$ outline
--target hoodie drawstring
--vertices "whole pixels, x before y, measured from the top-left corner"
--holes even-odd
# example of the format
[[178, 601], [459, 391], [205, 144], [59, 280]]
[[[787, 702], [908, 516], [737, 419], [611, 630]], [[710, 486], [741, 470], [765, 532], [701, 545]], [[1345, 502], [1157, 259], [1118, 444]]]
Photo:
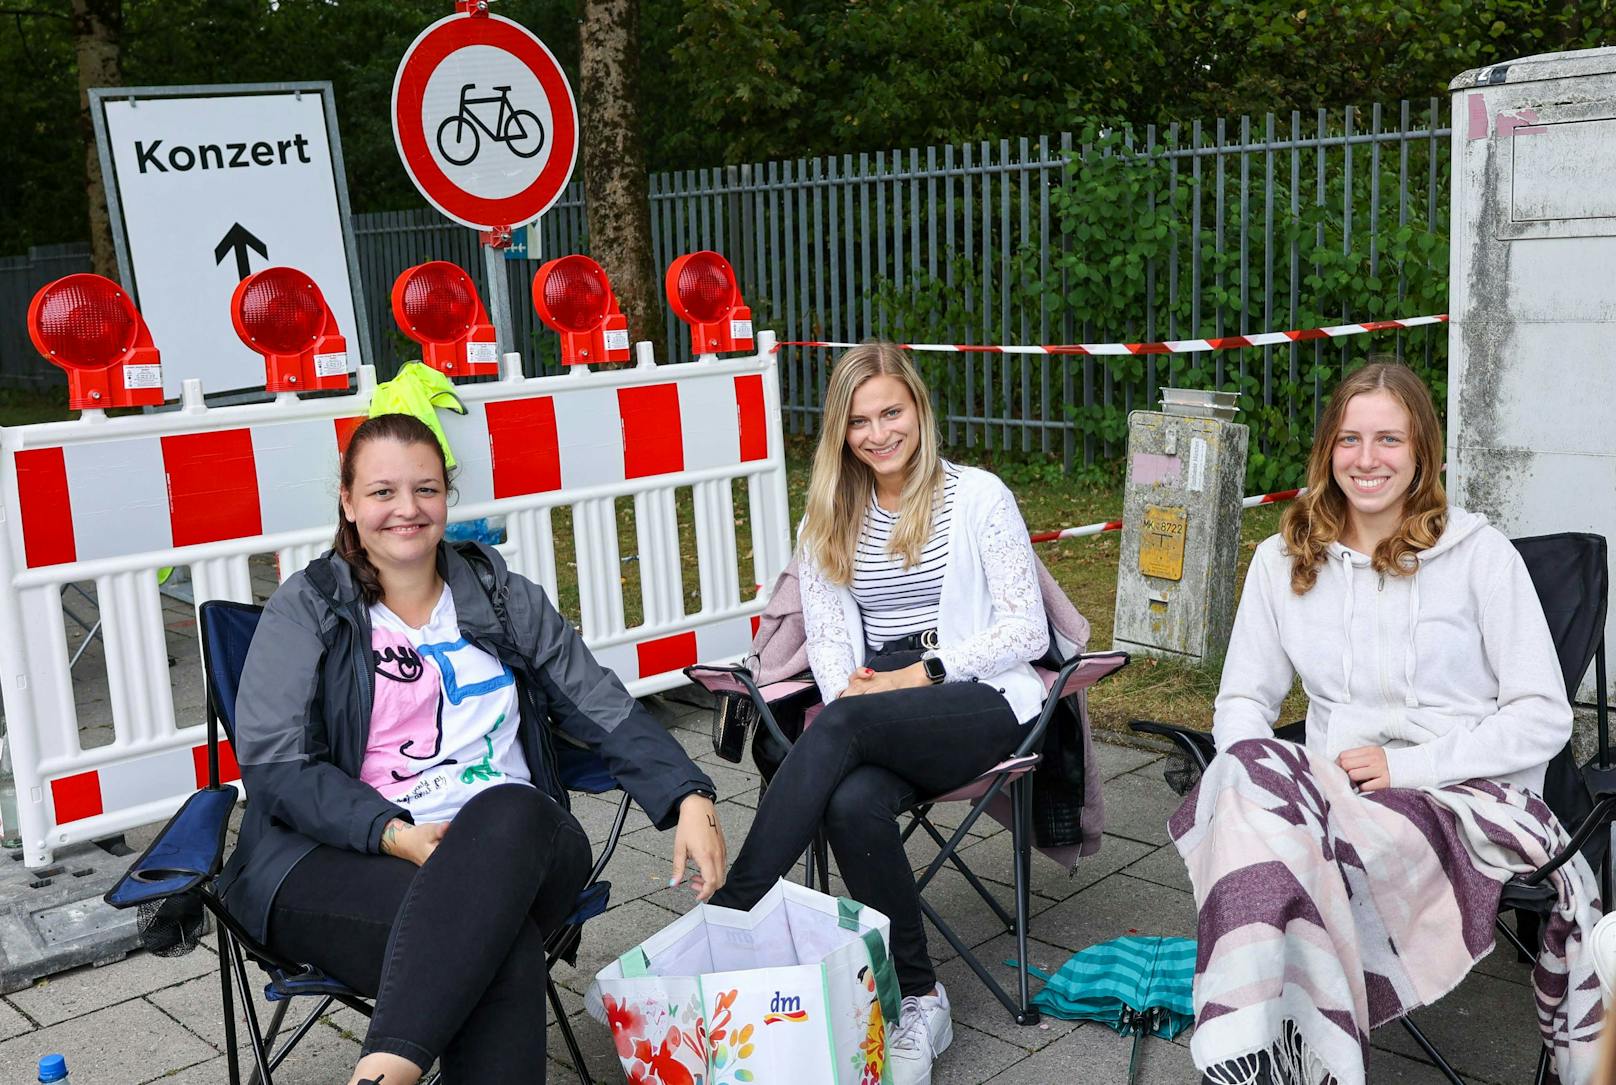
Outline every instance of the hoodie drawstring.
[[1420, 610], [1419, 575], [1417, 571], [1407, 578], [1410, 584], [1407, 623], [1407, 643], [1405, 649], [1405, 691], [1404, 702], [1406, 707], [1413, 708], [1420, 706], [1415, 693], [1416, 649], [1415, 632]]
[[1352, 703], [1351, 685], [1353, 666], [1353, 583], [1351, 555], [1343, 549], [1341, 553], [1340, 571], [1344, 581], [1343, 604], [1342, 617], [1345, 645], [1343, 661], [1343, 690], [1342, 703]]

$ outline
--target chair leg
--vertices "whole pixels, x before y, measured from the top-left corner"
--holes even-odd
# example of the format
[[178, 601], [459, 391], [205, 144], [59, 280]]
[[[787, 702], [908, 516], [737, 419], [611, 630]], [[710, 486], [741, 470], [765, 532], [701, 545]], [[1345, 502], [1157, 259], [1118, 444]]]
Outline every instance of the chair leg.
[[[233, 938], [228, 940], [230, 964], [238, 992], [241, 996], [255, 1064], [255, 1069], [251, 1081], [267, 1085], [273, 1085], [271, 1072], [256, 1011], [247, 977], [243, 955], [239, 946]], [[221, 938], [221, 947], [226, 940]]]
[[237, 1045], [232, 982], [228, 961], [229, 957], [227, 943], [232, 940], [221, 924], [219, 928], [219, 969], [226, 1049], [228, 1085], [241, 1085], [239, 1060]]
[[1027, 852], [1029, 842], [1026, 812], [1028, 800], [1024, 777], [1011, 783], [1013, 866], [1014, 870], [1016, 915], [1014, 930], [1016, 936], [1020, 1009], [1016, 1016], [1017, 1023], [1023, 1025], [1038, 1024], [1040, 1017], [1039, 1012], [1030, 1006], [1028, 963], [1028, 928], [1029, 898], [1028, 885], [1030, 870]]
[[[991, 891], [987, 889], [975, 873], [958, 856], [956, 851], [950, 849], [949, 843], [929, 820], [917, 811], [911, 822], [911, 828], [918, 824], [930, 836], [941, 852], [946, 851], [949, 863], [956, 869], [997, 916], [1009, 934], [1014, 932], [1014, 920], [1011, 914], [1005, 910]], [[923, 891], [930, 879], [922, 878], [919, 887]]]
[[[286, 1014], [290, 1007], [290, 1000], [282, 1000], [276, 1004], [267, 1030], [263, 1033], [262, 1044], [268, 1056], [268, 1068], [272, 1071], [277, 1067], [279, 1061], [274, 1056], [275, 1043]], [[256, 1069], [249, 1078], [247, 1085], [260, 1085], [259, 1073]]]
[[546, 979], [547, 996], [556, 1022], [568, 1049], [569, 1055], [582, 1085], [591, 1085], [591, 1080], [588, 1075], [583, 1054], [567, 1018], [559, 997], [559, 993], [553, 980]]
[[1018, 1004], [993, 975], [987, 971], [970, 947], [966, 946], [955, 931], [940, 916], [932, 905], [922, 896], [920, 903], [923, 914], [944, 937], [965, 964], [969, 967], [1019, 1024], [1026, 1025], [1037, 1024], [1039, 1017], [1036, 1011], [1028, 1011]]
[[1409, 1016], [1398, 1019], [1405, 1029], [1421, 1048], [1429, 1060], [1452, 1085], [1465, 1085], [1463, 1080]]
[[822, 829], [815, 836], [812, 846], [815, 856], [815, 862], [818, 878], [818, 891], [829, 896], [830, 891], [829, 878], [829, 849], [827, 836]]
[[1547, 1045], [1543, 1045], [1540, 1049], [1539, 1057], [1534, 1079], [1534, 1085], [1547, 1085], [1551, 1065], [1550, 1050]]

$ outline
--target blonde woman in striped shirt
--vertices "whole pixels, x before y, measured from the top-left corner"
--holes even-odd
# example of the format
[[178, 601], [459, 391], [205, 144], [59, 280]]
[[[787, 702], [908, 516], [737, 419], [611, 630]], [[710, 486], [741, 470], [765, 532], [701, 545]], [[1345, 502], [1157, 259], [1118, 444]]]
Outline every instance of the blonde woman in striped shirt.
[[1020, 743], [1023, 724], [1036, 718], [1044, 689], [1030, 665], [1048, 650], [1048, 631], [1028, 533], [1012, 495], [996, 475], [941, 460], [930, 397], [908, 354], [893, 344], [868, 342], [843, 354], [831, 374], [800, 539], [802, 595], [810, 665], [826, 707], [791, 749], [766, 791], [747, 839], [715, 904], [749, 908], [791, 867], [823, 824], [850, 895], [891, 917], [891, 948], [904, 1000], [887, 1058], [897, 1085], [929, 1084], [933, 1059], [953, 1038], [948, 1001], [929, 959], [916, 886], [901, 841], [896, 816], [919, 798], [957, 788], [999, 762]]

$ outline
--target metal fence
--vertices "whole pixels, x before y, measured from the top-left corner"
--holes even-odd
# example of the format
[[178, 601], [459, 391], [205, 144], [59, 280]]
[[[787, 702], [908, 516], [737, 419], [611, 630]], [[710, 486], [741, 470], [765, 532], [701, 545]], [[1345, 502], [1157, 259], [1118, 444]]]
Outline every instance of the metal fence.
[[[985, 344], [1031, 344], [1195, 338], [1402, 315], [1405, 304], [1444, 305], [1449, 130], [1440, 124], [1444, 103], [1435, 97], [1419, 108], [1324, 111], [1096, 134], [1090, 143], [1075, 134], [671, 172], [649, 178], [656, 266], [692, 249], [715, 248], [734, 263], [756, 323], [789, 340], [857, 341], [869, 337]], [[948, 444], [1057, 455], [1068, 465], [1111, 458], [1120, 446], [1127, 410], [1153, 405], [1162, 383], [1245, 391], [1256, 447], [1266, 449], [1311, 423], [1322, 391], [1355, 356], [1382, 351], [1434, 368], [1446, 359], [1441, 328], [1331, 344], [1311, 343], [1200, 355], [1129, 358], [938, 355], [924, 361]], [[385, 376], [410, 355], [410, 345], [393, 326], [388, 298], [394, 276], [422, 259], [451, 259], [487, 288], [475, 233], [424, 210], [355, 215], [359, 262], [378, 366]], [[20, 323], [29, 295], [44, 280], [88, 263], [81, 245], [0, 262], [0, 380], [61, 383], [35, 363]], [[783, 407], [790, 432], [813, 432], [831, 353], [822, 349], [782, 348]], [[505, 263], [516, 343], [534, 373], [554, 371], [557, 338], [537, 323], [529, 297], [535, 259]], [[576, 182], [540, 223], [539, 258], [589, 250], [581, 188]], [[1153, 230], [1159, 240], [1113, 256], [1123, 270], [1087, 263], [1090, 253]], [[1136, 200], [1139, 217], [1096, 227], [1095, 202]], [[667, 357], [685, 356], [689, 338], [670, 314], [661, 334]]]

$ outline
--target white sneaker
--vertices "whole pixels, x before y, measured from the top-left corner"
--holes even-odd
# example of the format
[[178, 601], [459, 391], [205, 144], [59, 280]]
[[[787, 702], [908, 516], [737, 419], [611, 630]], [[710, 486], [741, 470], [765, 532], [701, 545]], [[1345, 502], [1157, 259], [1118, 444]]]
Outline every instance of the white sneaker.
[[887, 1058], [894, 1085], [930, 1085], [933, 1060], [951, 1045], [953, 1036], [950, 1007], [945, 990], [939, 981], [935, 995], [903, 997], [900, 1021], [892, 1031], [887, 1042]]
[[1601, 918], [1593, 927], [1586, 949], [1590, 953], [1600, 984], [1604, 1001], [1607, 1007], [1611, 1005], [1616, 994], [1616, 911]]

